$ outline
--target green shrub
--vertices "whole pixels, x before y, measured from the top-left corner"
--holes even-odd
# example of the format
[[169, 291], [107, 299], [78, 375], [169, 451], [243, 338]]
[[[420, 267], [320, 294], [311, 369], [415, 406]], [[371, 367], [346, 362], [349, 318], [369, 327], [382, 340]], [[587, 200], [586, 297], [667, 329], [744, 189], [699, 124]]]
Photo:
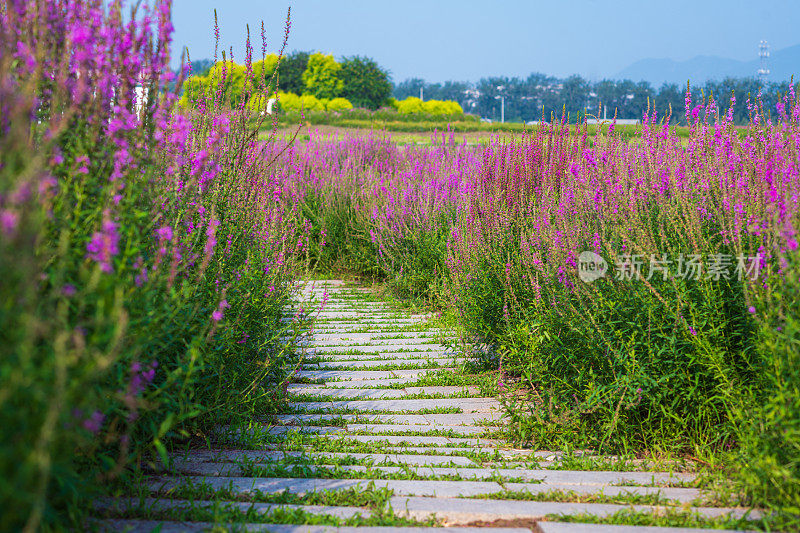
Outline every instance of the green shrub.
[[394, 99], [389, 103], [402, 115], [417, 114], [427, 114], [433, 116], [441, 116], [445, 115], [452, 116], [463, 115], [463, 110], [457, 102], [450, 101], [430, 100], [424, 102], [420, 99], [415, 97], [409, 97], [401, 101]]
[[749, 497], [753, 505], [768, 508], [775, 512], [774, 527], [787, 531], [800, 528], [800, 410], [800, 320], [797, 315], [800, 304], [800, 258], [796, 251], [789, 254], [782, 273], [767, 281], [754, 304], [754, 315], [759, 323], [758, 348], [764, 360], [764, 368], [754, 386], [747, 390], [742, 390], [735, 405], [741, 446], [740, 476], [739, 485]]
[[422, 100], [418, 98], [414, 97], [409, 97], [404, 100], [398, 101], [396, 105], [398, 113], [403, 114], [418, 114], [423, 113], [424, 109]]
[[325, 111], [325, 103], [324, 99], [319, 99], [313, 95], [309, 94], [305, 94], [300, 97], [299, 102], [300, 107], [304, 110], [313, 111]]
[[326, 111], [331, 112], [339, 112], [353, 109], [353, 105], [347, 99], [343, 98], [334, 98], [327, 103], [326, 107]]
[[279, 89], [286, 92], [299, 95], [307, 91], [302, 78], [303, 74], [306, 70], [308, 64], [310, 53], [302, 51], [294, 51], [286, 56], [282, 59], [278, 68]]
[[[182, 114], [168, 90], [169, 54], [161, 46], [149, 45], [154, 35], [170, 37], [169, 11], [143, 6], [137, 23], [126, 23], [118, 2], [103, 12], [79, 3], [44, 0], [37, 4], [49, 17], [30, 16], [27, 3], [4, 5], [0, 19], [26, 21], [25, 25], [0, 24], [0, 100], [7, 111], [0, 116], [0, 304], [0, 500], [4, 505], [0, 526], [2, 531], [84, 529], [93, 499], [119, 479], [141, 475], [142, 467], [160, 461], [174, 444], [209, 434], [216, 425], [267, 414], [280, 399], [279, 385], [293, 359], [279, 339], [286, 332], [281, 317], [295, 272], [294, 256], [304, 233], [296, 227], [298, 205], [282, 192], [265, 146], [242, 142], [253, 136], [251, 116], [229, 106], [240, 69], [223, 83], [219, 66], [209, 74], [227, 95], [223, 102], [198, 79], [189, 89], [204, 102], [203, 113]], [[38, 50], [32, 69], [14, 59], [18, 49]], [[132, 100], [132, 88], [143, 82], [148, 90], [148, 103]], [[72, 42], [74, 27], [93, 28], [80, 44]], [[85, 61], [77, 51], [89, 51], [92, 61]]]
[[292, 93], [278, 93], [277, 98], [278, 98], [278, 102], [281, 108], [287, 111], [298, 111], [302, 108], [300, 96]]
[[388, 73], [383, 69], [371, 58], [355, 56], [342, 60], [342, 68], [339, 75], [343, 83], [341, 94], [356, 106], [374, 110], [384, 104], [391, 94], [392, 88]]
[[342, 67], [330, 54], [315, 53], [309, 56], [306, 69], [303, 73], [302, 78], [305, 89], [308, 93], [319, 98], [335, 98], [341, 95], [343, 86], [343, 81], [338, 77]]

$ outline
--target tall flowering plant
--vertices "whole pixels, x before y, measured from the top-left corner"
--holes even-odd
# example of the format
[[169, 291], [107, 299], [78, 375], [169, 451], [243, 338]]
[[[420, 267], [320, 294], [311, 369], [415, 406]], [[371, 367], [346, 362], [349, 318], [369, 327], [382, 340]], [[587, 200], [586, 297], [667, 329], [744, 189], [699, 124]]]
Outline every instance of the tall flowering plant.
[[[489, 147], [473, 201], [462, 206], [450, 243], [448, 262], [453, 282], [452, 298], [470, 332], [490, 341], [497, 349], [503, 369], [538, 400], [511, 405], [519, 438], [555, 446], [561, 438], [584, 445], [658, 446], [682, 449], [702, 443], [731, 447], [737, 432], [733, 406], [743, 389], [755, 386], [769, 354], [757, 352], [753, 318], [765, 290], [775, 290], [766, 281], [796, 248], [794, 230], [797, 226], [796, 98], [788, 92], [779, 121], [766, 122], [758, 105], [751, 105], [754, 120], [744, 135], [733, 126], [730, 116], [712, 117], [714, 101], [687, 106], [690, 135], [687, 144], [653, 115], [644, 115], [641, 141], [630, 144], [613, 135], [588, 138], [585, 129], [556, 123], [517, 143]], [[587, 255], [605, 261], [605, 277], [588, 279], [581, 275]]]
[[178, 111], [169, 65], [171, 32], [170, 1], [136, 8], [126, 17], [120, 1], [106, 4], [99, 0], [20, 0], [0, 3], [0, 277], [0, 420], [5, 429], [0, 440], [0, 496], [7, 511], [0, 518], [0, 529], [31, 529], [64, 517], [57, 512], [91, 494], [92, 488], [128, 472], [130, 466], [165, 454], [170, 442], [200, 431], [224, 410], [242, 413], [268, 409], [286, 359], [278, 345], [280, 314], [294, 276], [294, 256], [302, 236], [294, 221], [292, 200], [273, 193], [281, 187], [271, 169], [270, 144], [256, 140], [246, 109], [219, 102], [192, 115]]

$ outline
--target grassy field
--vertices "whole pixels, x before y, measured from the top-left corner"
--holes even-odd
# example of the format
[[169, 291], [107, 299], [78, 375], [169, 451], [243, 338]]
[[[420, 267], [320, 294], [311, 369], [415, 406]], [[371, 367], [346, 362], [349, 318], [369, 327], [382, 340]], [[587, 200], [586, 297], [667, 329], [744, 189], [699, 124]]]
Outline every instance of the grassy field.
[[[528, 126], [521, 123], [494, 124], [480, 123], [469, 123], [469, 129], [459, 129], [459, 123], [452, 124], [445, 122], [394, 123], [398, 128], [394, 130], [391, 123], [380, 121], [348, 121], [347, 124], [316, 124], [309, 122], [294, 124], [279, 122], [276, 132], [278, 139], [288, 142], [297, 134], [296, 141], [307, 142], [313, 137], [320, 137], [332, 140], [367, 136], [372, 134], [381, 139], [392, 142], [399, 146], [414, 145], [423, 145], [427, 146], [449, 141], [451, 131], [455, 143], [471, 145], [487, 144], [493, 139], [508, 141], [521, 138], [525, 134], [533, 134], [549, 126], [532, 125]], [[641, 137], [641, 126], [617, 126], [617, 132], [620, 138], [634, 142]], [[592, 139], [600, 133], [608, 134], [608, 126], [585, 125], [587, 136]], [[669, 130], [683, 142], [687, 142], [689, 135], [689, 127], [673, 126]], [[259, 139], [266, 140], [272, 135], [272, 128], [263, 128], [259, 134]], [[570, 136], [580, 136], [583, 132], [573, 130]]]

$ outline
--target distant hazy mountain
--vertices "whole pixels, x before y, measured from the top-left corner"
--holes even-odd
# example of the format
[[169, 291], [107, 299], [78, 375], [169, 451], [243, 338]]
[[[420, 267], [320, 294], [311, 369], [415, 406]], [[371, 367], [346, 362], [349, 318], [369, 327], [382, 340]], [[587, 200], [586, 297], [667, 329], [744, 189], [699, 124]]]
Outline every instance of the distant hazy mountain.
[[[716, 56], [698, 56], [685, 61], [676, 61], [669, 59], [644, 59], [634, 63], [617, 73], [614, 78], [619, 79], [644, 80], [650, 82], [656, 89], [664, 82], [682, 85], [689, 79], [694, 84], [701, 84], [708, 80], [720, 80], [726, 77], [755, 77], [759, 66], [759, 60], [755, 53], [752, 61], [742, 61]], [[772, 51], [768, 66], [771, 71], [769, 81], [787, 81], [794, 74], [797, 82], [800, 77], [800, 44], [782, 49]]]

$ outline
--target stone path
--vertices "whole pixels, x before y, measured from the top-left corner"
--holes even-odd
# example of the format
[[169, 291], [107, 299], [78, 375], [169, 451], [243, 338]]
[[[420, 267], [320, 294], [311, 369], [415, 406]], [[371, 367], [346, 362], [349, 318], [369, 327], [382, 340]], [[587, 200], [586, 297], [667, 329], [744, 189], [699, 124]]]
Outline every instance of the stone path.
[[633, 533], [695, 531], [704, 529], [597, 524], [614, 516], [617, 523], [642, 523], [641, 516], [693, 514], [702, 521], [723, 517], [759, 519], [744, 509], [717, 507], [705, 502], [706, 495], [694, 486], [693, 474], [592, 468], [608, 464], [608, 458], [584, 457], [585, 470], [564, 469], [565, 454], [512, 448], [503, 438], [503, 412], [498, 401], [487, 393], [486, 379], [464, 372], [464, 358], [443, 344], [442, 331], [430, 327], [426, 317], [398, 312], [374, 298], [368, 290], [336, 281], [308, 283], [298, 297], [306, 305], [327, 301], [310, 331], [303, 336], [304, 357], [288, 389], [293, 398], [286, 413], [244, 428], [221, 428], [216, 448], [175, 454], [168, 471], [152, 476], [141, 494], [131, 498], [97, 501], [97, 511], [107, 517], [98, 523], [107, 530], [152, 531], [199, 531], [223, 524], [235, 530], [324, 533], [418, 532], [471, 532], [476, 525], [495, 533], [566, 532]]

